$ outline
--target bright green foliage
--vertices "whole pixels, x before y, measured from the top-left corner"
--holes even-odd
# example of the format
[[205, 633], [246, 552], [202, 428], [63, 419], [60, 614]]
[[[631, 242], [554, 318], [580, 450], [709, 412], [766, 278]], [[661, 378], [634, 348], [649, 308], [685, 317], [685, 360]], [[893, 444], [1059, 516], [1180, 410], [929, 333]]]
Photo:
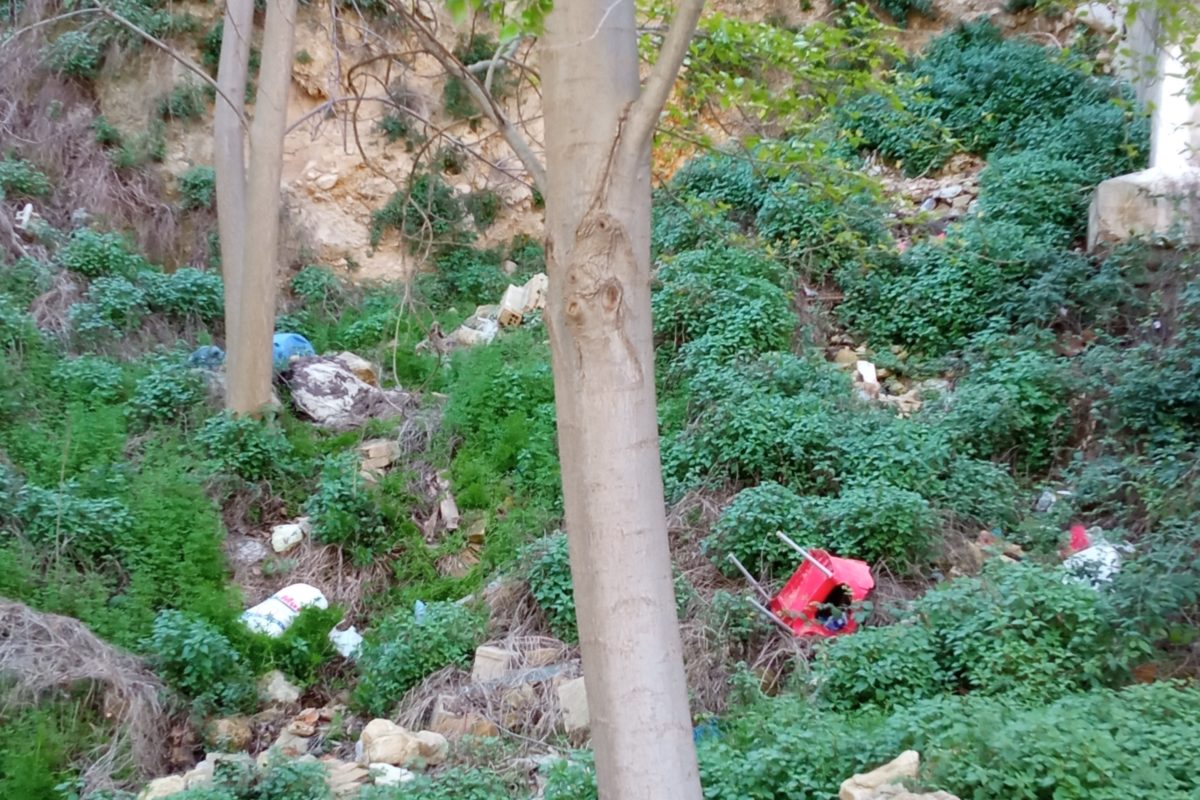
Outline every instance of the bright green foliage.
[[834, 638], [822, 651], [813, 668], [819, 695], [832, 708], [855, 708], [863, 706], [875, 706], [885, 709], [904, 705], [943, 693], [950, 681], [939, 658], [938, 642], [928, 627], [917, 624], [894, 624], [886, 627], [862, 629], [854, 635]]
[[305, 266], [293, 277], [290, 284], [292, 292], [304, 300], [307, 304], [318, 306], [325, 310], [335, 310], [342, 299], [345, 291], [340, 279], [328, 269], [318, 266]]
[[46, 66], [53, 70], [69, 76], [84, 79], [94, 78], [103, 60], [103, 40], [88, 30], [69, 30], [58, 36], [48, 47], [44, 55]]
[[440, 255], [435, 260], [436, 273], [424, 282], [425, 292], [431, 301], [448, 302], [464, 301], [473, 304], [480, 304], [497, 301], [510, 281], [517, 282], [517, 276], [507, 276], [502, 269], [503, 258], [499, 250], [479, 250], [460, 246]]
[[418, 614], [409, 609], [400, 609], [378, 623], [369, 633], [357, 662], [360, 677], [355, 692], [355, 701], [373, 715], [387, 715], [408, 689], [431, 673], [450, 665], [466, 666], [483, 632], [483, 622], [474, 610], [466, 606], [449, 602], [430, 602]]
[[7, 296], [0, 296], [0, 347], [10, 349], [30, 345], [38, 340], [39, 334], [32, 318], [25, 310], [17, 306]]
[[27, 306], [39, 295], [50, 288], [54, 275], [51, 265], [35, 259], [23, 257], [3, 267], [0, 271], [0, 302], [10, 302], [22, 306]]
[[54, 368], [51, 374], [52, 384], [67, 402], [78, 402], [90, 406], [117, 403], [126, 393], [125, 374], [119, 365], [110, 360], [93, 356], [81, 356], [76, 358], [62, 360]]
[[199, 713], [210, 711], [241, 712], [253, 706], [255, 699], [253, 676], [227, 638], [210, 624], [179, 611], [162, 611], [155, 620], [152, 633], [145, 645], [158, 672], [172, 687], [193, 700], [193, 709]]
[[89, 288], [87, 302], [74, 304], [70, 310], [71, 320], [80, 337], [90, 337], [100, 334], [116, 335], [138, 327], [147, 311], [145, 292], [125, 277], [117, 276], [105, 276], [93, 279]]
[[214, 208], [215, 192], [215, 170], [210, 166], [193, 166], [185, 172], [179, 179], [180, 204], [183, 209], [210, 209]]
[[555, 761], [547, 768], [543, 768], [546, 780], [543, 796], [544, 800], [598, 800], [597, 788], [595, 783], [594, 764], [589, 752], [573, 754], [571, 760], [563, 759]]
[[1013, 155], [993, 158], [980, 176], [980, 191], [979, 210], [988, 220], [999, 220], [1020, 225], [1033, 238], [1059, 246], [1066, 246], [1086, 232], [1086, 212], [1092, 187], [1084, 168], [1074, 162], [1049, 157], [1038, 151], [1028, 151]]
[[170, 93], [159, 100], [157, 108], [157, 115], [165, 121], [200, 119], [208, 109], [208, 98], [203, 88], [193, 82], [186, 82], [175, 86]]
[[277, 761], [269, 764], [259, 778], [252, 794], [246, 794], [247, 800], [333, 800], [334, 796], [328, 782], [326, 766], [320, 762], [306, 763], [281, 758]]
[[396, 192], [382, 208], [373, 212], [370, 232], [372, 246], [378, 246], [385, 232], [393, 228], [402, 234], [410, 250], [417, 252], [431, 245], [436, 249], [448, 247], [462, 242], [464, 235], [462, 224], [467, 212], [450, 187], [437, 174], [413, 172], [410, 176], [407, 189]]
[[441, 772], [434, 776], [420, 776], [414, 781], [404, 784], [402, 788], [368, 787], [360, 794], [358, 800], [500, 800], [512, 796], [507, 792], [503, 781], [493, 772], [489, 770], [456, 767]]
[[470, 193], [464, 199], [464, 207], [475, 223], [477, 230], [485, 231], [493, 224], [499, 215], [502, 205], [500, 196], [494, 192], [486, 190]]
[[1048, 467], [1070, 435], [1072, 423], [1068, 406], [1073, 384], [1066, 361], [1035, 350], [1026, 350], [979, 366], [959, 382], [944, 414], [938, 421], [956, 443], [960, 451], [979, 458], [1010, 460], [1021, 472], [1033, 472]]
[[1061, 120], [1084, 106], [1101, 106], [1120, 96], [1111, 81], [1090, 77], [1071, 54], [1058, 54], [1030, 41], [1006, 40], [990, 22], [982, 21], [963, 26], [934, 40], [924, 55], [901, 69], [902, 86], [899, 109], [884, 97], [870, 97], [851, 105], [845, 113], [848, 127], [852, 127], [865, 144], [888, 158], [902, 162], [908, 174], [920, 174], [939, 167], [952, 153], [961, 151], [986, 154], [1000, 144], [1014, 140], [1017, 131], [1030, 120]]
[[378, 130], [389, 143], [404, 141], [406, 150], [410, 152], [418, 145], [425, 141], [425, 137], [411, 118], [402, 112], [388, 114], [381, 118], [376, 125]]
[[[898, 28], [907, 28], [908, 16], [913, 13], [928, 17], [933, 15], [933, 5], [932, 0], [876, 0], [875, 5], [888, 16]], [[843, 7], [847, 4], [846, 0], [836, 0], [835, 5]]]
[[812, 530], [806, 524], [811, 504], [789, 489], [772, 481], [765, 481], [739, 493], [724, 511], [704, 544], [705, 550], [723, 572], [731, 576], [739, 574], [728, 556], [735, 557], [754, 574], [784, 577], [797, 567], [797, 555], [775, 535], [778, 530], [794, 539], [799, 530]]
[[224, 284], [219, 272], [200, 270], [186, 266], [167, 275], [153, 270], [143, 270], [138, 275], [138, 283], [144, 287], [146, 303], [151, 311], [168, 315], [177, 319], [195, 318], [207, 322], [212, 322], [222, 318], [224, 311]]
[[234, 475], [248, 481], [268, 480], [281, 476], [287, 471], [293, 455], [291, 444], [281, 431], [264, 421], [248, 417], [237, 417], [224, 413], [209, 418], [196, 433], [195, 440], [212, 463], [215, 471], [229, 475]]
[[313, 538], [319, 542], [338, 545], [351, 551], [357, 560], [368, 562], [373, 553], [386, 551], [390, 546], [390, 536], [388, 526], [378, 504], [377, 496], [359, 475], [360, 466], [356, 453], [345, 453], [327, 458], [322, 465], [316, 489], [305, 505], [305, 513], [311, 517]]
[[971, 335], [986, 328], [992, 318], [1023, 297], [1020, 283], [1036, 273], [1050, 255], [1025, 238], [1025, 231], [1010, 224], [973, 220], [949, 228], [945, 240], [929, 240], [913, 246], [896, 258], [888, 259], [871, 268], [844, 270], [840, 276], [847, 298], [838, 309], [839, 316], [851, 325], [864, 331], [873, 341], [896, 342], [931, 357], [962, 346]]
[[1072, 109], [1063, 117], [1034, 116], [1022, 121], [1015, 131], [1011, 142], [998, 145], [997, 152], [1012, 153], [1033, 150], [1048, 158], [1068, 160], [1084, 168], [1085, 183], [1095, 184], [1107, 178], [1139, 170], [1147, 164], [1149, 141], [1149, 119], [1145, 113], [1139, 113], [1128, 103], [1115, 101], [1082, 105]]
[[680, 168], [670, 180], [670, 195], [694, 197], [721, 210], [734, 222], [743, 228], [752, 224], [761, 207], [767, 191], [767, 179], [756, 172], [756, 165], [750, 155], [714, 152], [691, 159]]
[[10, 516], [18, 522], [23, 537], [34, 546], [45, 551], [62, 549], [74, 552], [84, 557], [98, 557], [110, 553], [114, 545], [131, 531], [133, 520], [127, 507], [119, 501], [111, 498], [89, 498], [81, 495], [78, 484], [69, 480], [56, 489], [48, 489], [28, 484], [17, 490]]
[[519, 561], [527, 565], [526, 576], [532, 595], [545, 616], [554, 635], [567, 642], [575, 642], [578, 637], [572, 579], [570, 569], [568, 539], [565, 533], [558, 532], [529, 546]]
[[[452, 118], [473, 121], [481, 117], [482, 113], [461, 79], [453, 75], [448, 77], [443, 87], [443, 106], [447, 114]], [[452, 53], [466, 66], [492, 59], [497, 53], [499, 43], [482, 33], [473, 33], [468, 39], [458, 45]], [[510, 71], [507, 67], [499, 66], [493, 71], [492, 94], [497, 97], [502, 96], [510, 83], [508, 75]]]
[[131, 277], [139, 270], [147, 266], [143, 258], [131, 250], [128, 242], [117, 233], [103, 233], [88, 229], [79, 229], [74, 232], [60, 256], [63, 267], [91, 278], [112, 275]]
[[34, 800], [59, 798], [58, 786], [71, 780], [76, 773], [75, 766], [92, 750], [104, 745], [113, 732], [86, 702], [69, 699], [44, 702], [33, 708], [21, 709], [14, 707], [7, 708], [0, 720], [0, 797]]
[[52, 188], [48, 177], [29, 162], [23, 159], [6, 157], [0, 161], [0, 197], [7, 196], [22, 198], [40, 197], [49, 194]]
[[145, 423], [165, 423], [176, 419], [203, 400], [205, 392], [203, 378], [178, 360], [168, 355], [160, 355], [153, 358], [151, 371], [137, 382], [134, 392], [127, 406], [127, 414], [131, 419]]

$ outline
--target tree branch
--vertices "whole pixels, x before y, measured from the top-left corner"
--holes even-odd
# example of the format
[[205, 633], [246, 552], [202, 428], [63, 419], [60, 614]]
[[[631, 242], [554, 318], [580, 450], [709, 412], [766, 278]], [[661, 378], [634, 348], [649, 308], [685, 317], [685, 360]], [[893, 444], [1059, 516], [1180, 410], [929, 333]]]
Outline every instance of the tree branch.
[[539, 191], [546, 192], [546, 174], [544, 165], [534, 152], [530, 143], [511, 123], [493, 97], [486, 92], [476, 76], [468, 70], [456, 56], [440, 43], [437, 39], [404, 3], [393, 0], [389, 5], [409, 25], [428, 52], [452, 75], [462, 82], [468, 93], [489, 120], [497, 127], [507, 143], [528, 171]]
[[674, 84], [690, 46], [705, 0], [680, 0], [679, 6], [666, 35], [657, 60], [653, 66], [639, 97], [631, 107], [624, 127], [625, 153], [640, 153], [648, 146], [663, 108]]

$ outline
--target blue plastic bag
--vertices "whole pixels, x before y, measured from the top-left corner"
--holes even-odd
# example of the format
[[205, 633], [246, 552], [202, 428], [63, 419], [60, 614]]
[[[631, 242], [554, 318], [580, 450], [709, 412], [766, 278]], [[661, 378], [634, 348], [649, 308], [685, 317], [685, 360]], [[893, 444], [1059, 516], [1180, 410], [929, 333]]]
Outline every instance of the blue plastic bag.
[[303, 336], [298, 333], [274, 333], [273, 342], [273, 363], [276, 370], [286, 369], [290, 360], [294, 356], [310, 356], [315, 355], [315, 351], [311, 343]]

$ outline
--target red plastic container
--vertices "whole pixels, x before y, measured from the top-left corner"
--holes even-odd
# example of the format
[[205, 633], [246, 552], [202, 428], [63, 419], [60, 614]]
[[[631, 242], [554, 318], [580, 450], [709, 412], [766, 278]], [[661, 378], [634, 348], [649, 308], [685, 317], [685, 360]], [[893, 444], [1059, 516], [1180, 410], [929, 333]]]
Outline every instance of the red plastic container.
[[769, 603], [768, 608], [799, 636], [813, 636], [828, 637], [854, 632], [858, 627], [851, 612], [851, 605], [867, 598], [875, 583], [868, 565], [863, 561], [835, 557], [820, 549], [812, 549], [807, 551], [812, 560], [805, 559], [778, 594]]

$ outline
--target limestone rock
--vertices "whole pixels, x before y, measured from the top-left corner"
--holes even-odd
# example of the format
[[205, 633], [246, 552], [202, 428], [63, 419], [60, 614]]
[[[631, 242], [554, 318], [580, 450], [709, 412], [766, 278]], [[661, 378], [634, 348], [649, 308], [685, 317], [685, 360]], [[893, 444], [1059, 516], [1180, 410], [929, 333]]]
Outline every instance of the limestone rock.
[[151, 781], [138, 797], [138, 800], [159, 800], [184, 791], [187, 787], [184, 777], [179, 775], [174, 775], [155, 779]]
[[271, 534], [271, 547], [277, 553], [285, 553], [292, 549], [302, 542], [305, 534], [302, 526], [295, 523], [287, 523], [273, 526]]
[[288, 681], [280, 670], [271, 670], [260, 679], [258, 687], [260, 699], [265, 703], [288, 704], [298, 702], [300, 695], [300, 690]]
[[580, 677], [560, 684], [557, 689], [557, 698], [562, 722], [565, 730], [570, 733], [587, 728], [590, 723], [590, 717], [586, 693], [584, 678]]
[[295, 758], [307, 754], [310, 742], [310, 737], [302, 736], [292, 731], [289, 726], [282, 731], [270, 749], [277, 751], [287, 756]]
[[847, 367], [854, 366], [859, 359], [859, 355], [854, 349], [847, 347], [843, 347], [838, 350], [833, 359], [834, 363], [840, 366]]
[[473, 682], [479, 683], [501, 679], [508, 674], [518, 654], [513, 651], [498, 647], [484, 645], [476, 649], [471, 675]]
[[407, 766], [416, 762], [421, 756], [421, 741], [409, 731], [385, 719], [374, 719], [365, 726], [360, 737], [362, 760], [367, 763], [384, 763], [396, 766]]
[[300, 411], [320, 425], [337, 430], [346, 430], [360, 426], [370, 419], [398, 416], [414, 405], [412, 397], [404, 392], [396, 390], [385, 391], [364, 381], [338, 361], [317, 356], [298, 358], [293, 361], [289, 381], [293, 402]]
[[333, 188], [337, 184], [339, 177], [336, 173], [322, 174], [314, 181], [314, 185], [320, 190], [327, 191]]
[[218, 719], [210, 726], [208, 740], [222, 751], [241, 751], [247, 749], [253, 740], [253, 730], [249, 718], [242, 716]]
[[871, 800], [877, 796], [879, 788], [889, 784], [894, 784], [906, 778], [916, 778], [919, 767], [919, 754], [909, 749], [892, 761], [867, 773], [857, 774], [842, 783], [839, 792], [839, 800]]
[[437, 766], [445, 762], [449, 755], [449, 744], [446, 737], [436, 732], [426, 730], [418, 732], [415, 737], [418, 743], [420, 757], [428, 766]]
[[497, 725], [478, 713], [472, 713], [461, 714], [445, 710], [439, 702], [431, 717], [430, 730], [450, 739], [465, 736], [485, 738], [495, 737], [500, 734]]
[[326, 764], [328, 772], [327, 782], [335, 797], [355, 796], [364, 785], [370, 781], [370, 773], [367, 767], [357, 763], [337, 761], [331, 761]]
[[368, 360], [352, 352], [343, 351], [332, 358], [350, 371], [358, 378], [373, 386], [379, 386], [379, 368]]
[[1094, 251], [1098, 246], [1117, 244], [1135, 237], [1163, 238], [1176, 245], [1189, 246], [1200, 243], [1200, 168], [1177, 170], [1153, 168], [1105, 180], [1096, 188], [1089, 211], [1088, 248]]
[[399, 786], [415, 779], [416, 775], [409, 770], [384, 763], [373, 763], [368, 766], [375, 785], [388, 787], [393, 786]]

